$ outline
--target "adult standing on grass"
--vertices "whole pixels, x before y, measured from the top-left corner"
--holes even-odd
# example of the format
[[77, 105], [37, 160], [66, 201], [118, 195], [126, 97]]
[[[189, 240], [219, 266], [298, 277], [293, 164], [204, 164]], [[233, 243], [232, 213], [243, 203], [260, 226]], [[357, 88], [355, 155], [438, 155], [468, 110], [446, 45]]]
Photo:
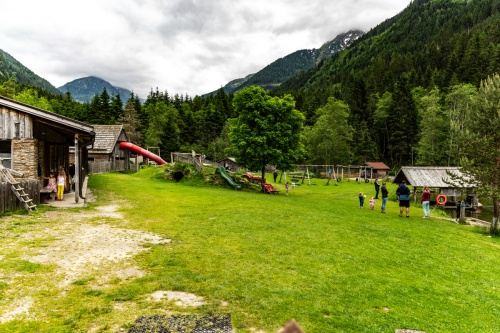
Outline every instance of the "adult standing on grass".
[[424, 217], [422, 218], [429, 218], [430, 216], [430, 201], [431, 193], [427, 186], [424, 186], [421, 199], [421, 202], [424, 213]]
[[380, 184], [378, 183], [378, 179], [375, 179], [374, 184], [376, 193], [375, 198], [376, 199], [378, 199], [379, 192], [380, 188]]
[[384, 181], [382, 184], [381, 192], [382, 196], [381, 213], [386, 213], [385, 210], [388, 198], [388, 191], [386, 187], [386, 183]]
[[396, 192], [397, 195], [399, 200], [400, 213], [399, 216], [402, 217], [403, 209], [404, 206], [406, 209], [406, 217], [410, 218], [409, 217], [410, 197], [411, 192], [409, 188], [406, 185], [406, 181], [403, 180]]

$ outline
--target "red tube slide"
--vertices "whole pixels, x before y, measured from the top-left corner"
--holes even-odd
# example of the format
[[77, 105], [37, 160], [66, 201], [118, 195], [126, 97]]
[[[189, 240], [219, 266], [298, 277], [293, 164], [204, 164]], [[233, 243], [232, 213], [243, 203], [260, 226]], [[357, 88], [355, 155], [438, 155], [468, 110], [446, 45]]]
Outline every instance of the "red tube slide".
[[153, 153], [129, 142], [121, 142], [118, 146], [122, 149], [128, 149], [135, 153], [139, 154], [156, 162], [160, 165], [168, 163], [162, 159], [162, 158], [157, 155]]

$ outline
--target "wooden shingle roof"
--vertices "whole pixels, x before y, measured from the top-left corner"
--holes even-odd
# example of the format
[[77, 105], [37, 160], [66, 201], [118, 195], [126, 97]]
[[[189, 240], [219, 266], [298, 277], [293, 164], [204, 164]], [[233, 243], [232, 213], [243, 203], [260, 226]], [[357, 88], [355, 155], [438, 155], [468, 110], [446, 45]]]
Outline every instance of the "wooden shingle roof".
[[95, 139], [93, 147], [89, 152], [94, 154], [96, 153], [107, 154], [111, 154], [116, 146], [117, 142], [127, 142], [128, 140], [122, 125], [94, 125]]
[[[449, 183], [451, 180], [450, 173], [460, 176], [464, 176], [459, 167], [412, 167], [406, 166], [401, 168], [401, 169], [394, 179], [393, 183], [400, 183], [405, 180], [409, 186], [420, 187], [427, 186], [431, 188], [452, 188], [456, 187]], [[471, 182], [467, 187], [474, 187]]]
[[381, 162], [367, 162], [365, 163], [367, 166], [371, 166], [374, 170], [390, 170], [390, 166], [389, 168], [385, 163]]

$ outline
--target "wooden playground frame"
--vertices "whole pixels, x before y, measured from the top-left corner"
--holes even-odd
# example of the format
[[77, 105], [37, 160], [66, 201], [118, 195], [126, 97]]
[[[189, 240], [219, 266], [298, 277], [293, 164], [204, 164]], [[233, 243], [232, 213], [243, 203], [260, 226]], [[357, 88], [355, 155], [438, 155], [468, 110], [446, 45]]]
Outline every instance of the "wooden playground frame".
[[[302, 185], [306, 178], [310, 186], [311, 173], [319, 174], [323, 177], [329, 181], [333, 179], [335, 183], [345, 180], [349, 181], [352, 179], [359, 182], [362, 178], [366, 183], [378, 177], [374, 174], [372, 166], [364, 165], [300, 165], [294, 164], [292, 166], [294, 171], [288, 172], [289, 178], [294, 182], [302, 180]], [[287, 172], [284, 172], [285, 182], [287, 179]], [[298, 177], [296, 176], [302, 175], [302, 177]]]

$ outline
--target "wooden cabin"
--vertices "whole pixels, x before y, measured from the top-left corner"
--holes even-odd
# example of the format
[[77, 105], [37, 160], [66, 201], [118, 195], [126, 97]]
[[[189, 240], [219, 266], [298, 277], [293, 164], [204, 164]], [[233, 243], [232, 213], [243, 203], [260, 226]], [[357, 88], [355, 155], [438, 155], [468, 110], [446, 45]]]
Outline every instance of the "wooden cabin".
[[[50, 172], [57, 172], [61, 169], [65, 170], [66, 174], [70, 175], [70, 157], [69, 150], [70, 146], [74, 146], [76, 152], [74, 160], [75, 172], [74, 181], [75, 185], [75, 201], [78, 202], [81, 192], [81, 188], [88, 169], [87, 161], [88, 153], [88, 147], [93, 144], [95, 136], [93, 126], [41, 109], [6, 98], [0, 96], [0, 155], [3, 159], [4, 167], [14, 170], [23, 176], [19, 180], [35, 180], [39, 182], [39, 188], [45, 185], [43, 177], [48, 177]], [[34, 198], [34, 202], [39, 202], [39, 198]], [[71, 189], [67, 183], [66, 190]]]
[[415, 202], [421, 197], [416, 194], [421, 193], [424, 186], [428, 186], [432, 191], [431, 201], [439, 194], [444, 194], [447, 198], [449, 204], [454, 205], [458, 199], [466, 194], [472, 194], [474, 187], [472, 180], [470, 184], [466, 184], [465, 191], [468, 193], [462, 193], [462, 188], [459, 188], [451, 184], [451, 174], [457, 175], [463, 177], [460, 167], [422, 167], [404, 166], [398, 173], [392, 182], [399, 184], [405, 181], [409, 187], [413, 187], [412, 194]]
[[[127, 135], [122, 125], [93, 125], [95, 134], [95, 140], [93, 146], [88, 153], [89, 167], [91, 170], [96, 169], [100, 169], [103, 165], [107, 172], [119, 170], [123, 170], [129, 167], [129, 163], [124, 163], [130, 159], [130, 150], [119, 149], [119, 144], [122, 142], [129, 142]], [[101, 173], [99, 172], [91, 172], [94, 173]]]
[[229, 157], [227, 157], [217, 161], [217, 164], [220, 166], [224, 167], [224, 168], [226, 171], [235, 172], [239, 169], [238, 168], [235, 158]]
[[390, 166], [389, 168], [385, 163], [381, 162], [366, 162], [365, 165], [369, 167], [371, 167], [371, 171], [372, 173], [371, 178], [385, 178], [387, 177], [390, 170]]

